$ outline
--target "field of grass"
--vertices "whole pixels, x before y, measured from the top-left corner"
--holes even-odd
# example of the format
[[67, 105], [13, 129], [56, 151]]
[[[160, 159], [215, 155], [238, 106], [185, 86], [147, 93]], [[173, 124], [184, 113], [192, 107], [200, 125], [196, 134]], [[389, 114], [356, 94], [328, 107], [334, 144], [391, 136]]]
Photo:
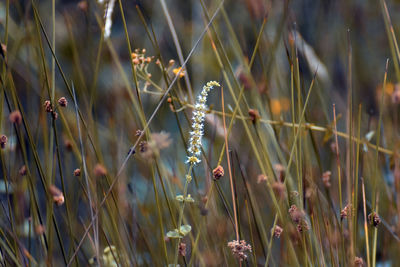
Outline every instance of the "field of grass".
[[399, 126], [400, 84], [400, 2], [393, 0], [338, 1], [292, 0], [142, 0], [85, 0], [81, 1], [41, 0], [0, 0], [0, 266], [342, 266], [400, 266], [400, 130]]

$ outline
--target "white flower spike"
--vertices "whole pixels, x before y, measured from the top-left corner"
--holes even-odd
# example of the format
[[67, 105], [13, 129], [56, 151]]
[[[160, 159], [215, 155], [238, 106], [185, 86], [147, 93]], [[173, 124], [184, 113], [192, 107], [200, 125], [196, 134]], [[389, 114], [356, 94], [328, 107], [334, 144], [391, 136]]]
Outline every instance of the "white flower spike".
[[192, 119], [193, 123], [192, 125], [193, 131], [190, 132], [189, 146], [188, 151], [191, 154], [188, 158], [187, 163], [192, 164], [190, 165], [195, 165], [201, 161], [198, 157], [201, 153], [201, 140], [204, 133], [203, 130], [204, 125], [205, 113], [207, 109], [206, 102], [209, 91], [215, 87], [221, 85], [215, 81], [210, 81], [204, 86], [202, 91], [198, 97], [196, 102], [194, 106], [195, 110], [194, 110]]

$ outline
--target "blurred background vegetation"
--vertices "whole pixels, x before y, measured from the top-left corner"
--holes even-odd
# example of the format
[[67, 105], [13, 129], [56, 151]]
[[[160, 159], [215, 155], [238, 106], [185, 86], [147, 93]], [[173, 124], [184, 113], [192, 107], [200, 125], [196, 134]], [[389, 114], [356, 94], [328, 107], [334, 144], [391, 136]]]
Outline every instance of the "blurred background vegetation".
[[[400, 53], [397, 40], [400, 22], [400, 2], [392, 0], [358, 1], [187, 0], [133, 1], [119, 0], [83, 1], [37, 0], [0, 0], [1, 79], [0, 110], [0, 265], [5, 266], [165, 266], [173, 263], [176, 254], [180, 266], [398, 266], [400, 219], [399, 105], [400, 101]], [[187, 190], [195, 202], [185, 204], [183, 221], [192, 228], [181, 240], [168, 237], [167, 232], [177, 228], [181, 202], [175, 200], [184, 190], [192, 112], [197, 96], [210, 79], [222, 84], [209, 93], [201, 161], [191, 172], [193, 179]], [[253, 248], [229, 247], [228, 242], [238, 239], [235, 232]], [[220, 165], [225, 171], [222, 177], [216, 175], [215, 168]], [[247, 257], [238, 258], [238, 249], [244, 249]]]

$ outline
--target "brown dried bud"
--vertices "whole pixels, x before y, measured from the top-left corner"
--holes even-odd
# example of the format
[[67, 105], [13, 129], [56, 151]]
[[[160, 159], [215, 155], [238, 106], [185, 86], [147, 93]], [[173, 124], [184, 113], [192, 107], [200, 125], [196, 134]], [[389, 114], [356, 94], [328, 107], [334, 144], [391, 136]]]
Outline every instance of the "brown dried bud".
[[7, 137], [6, 135], [1, 135], [0, 138], [0, 146], [3, 150], [4, 149], [7, 143], [8, 138]]
[[12, 112], [9, 116], [10, 123], [11, 122], [17, 124], [21, 124], [22, 122], [22, 116], [19, 110], [16, 110]]
[[219, 180], [220, 178], [224, 176], [224, 170], [222, 166], [220, 165], [218, 165], [213, 171], [213, 177], [215, 180]]
[[81, 174], [81, 170], [78, 168], [74, 170], [73, 175], [76, 176], [80, 176]]
[[19, 169], [19, 173], [21, 176], [25, 176], [27, 173], [27, 169], [25, 165], [24, 165]]
[[98, 163], [99, 164], [96, 164], [93, 170], [94, 175], [97, 176], [103, 176], [107, 174], [107, 170], [106, 169], [102, 164]]
[[62, 107], [67, 107], [68, 102], [66, 98], [64, 97], [62, 97], [58, 100], [58, 104]]
[[248, 113], [252, 122], [255, 123], [260, 117], [258, 110], [254, 109], [249, 109]]

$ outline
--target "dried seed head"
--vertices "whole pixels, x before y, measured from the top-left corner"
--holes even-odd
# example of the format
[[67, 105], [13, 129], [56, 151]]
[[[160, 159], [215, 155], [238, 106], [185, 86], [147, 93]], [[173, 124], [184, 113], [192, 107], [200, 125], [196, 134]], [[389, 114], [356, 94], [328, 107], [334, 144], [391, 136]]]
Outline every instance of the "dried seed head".
[[58, 113], [54, 111], [51, 113], [51, 114], [54, 120], [56, 120], [58, 117]]
[[328, 188], [331, 186], [330, 179], [331, 175], [331, 171], [325, 171], [322, 176], [322, 179], [325, 187]]
[[220, 178], [224, 176], [224, 170], [222, 166], [220, 165], [218, 165], [213, 171], [213, 177], [215, 180], [219, 180]]
[[258, 110], [254, 109], [249, 109], [248, 113], [252, 122], [255, 123], [256, 123], [259, 118], [260, 118], [260, 114], [259, 114]]
[[272, 188], [274, 192], [277, 196], [281, 200], [285, 198], [286, 188], [284, 184], [285, 183], [279, 182], [275, 182], [272, 184]]
[[142, 132], [139, 128], [137, 131], [136, 129], [135, 136], [139, 136], [143, 133]]
[[349, 204], [347, 204], [340, 213], [341, 219], [345, 219], [348, 218], [351, 214], [351, 205]]
[[50, 101], [48, 100], [46, 100], [43, 105], [45, 109], [45, 111], [49, 113], [53, 111], [52, 105]]
[[274, 229], [274, 235], [275, 237], [280, 238], [281, 233], [282, 235], [283, 230], [284, 229], [279, 226], [277, 224]]
[[400, 102], [400, 84], [396, 84], [394, 88], [395, 88], [391, 96], [392, 100], [392, 103], [395, 104], [399, 104]]
[[140, 141], [139, 144], [139, 149], [140, 147], [139, 151], [143, 153], [147, 151], [148, 147], [147, 142], [145, 141]]
[[364, 266], [364, 262], [362, 258], [360, 257], [355, 257], [354, 264], [355, 267], [360, 267]]
[[17, 124], [21, 124], [22, 122], [22, 116], [19, 110], [16, 110], [12, 112], [9, 116], [10, 123], [11, 122]]
[[88, 8], [88, 4], [87, 1], [83, 0], [84, 1], [80, 1], [77, 5], [77, 7], [81, 10], [85, 12], [87, 12]]
[[107, 171], [105, 167], [101, 164], [99, 163], [97, 164], [96, 164], [93, 170], [94, 175], [100, 177], [100, 176], [104, 176], [107, 175]]
[[1, 135], [0, 138], [0, 146], [3, 150], [4, 149], [7, 143], [8, 138], [7, 137], [6, 135]]
[[64, 142], [64, 148], [65, 146], [66, 150], [71, 151], [73, 147], [72, 144], [72, 143], [69, 139], [65, 139]]
[[258, 184], [262, 182], [266, 182], [268, 179], [268, 177], [264, 174], [259, 174], [257, 177], [257, 182]]
[[73, 175], [76, 176], [76, 177], [81, 175], [81, 170], [78, 168], [74, 170]]
[[184, 257], [186, 256], [186, 244], [181, 242], [179, 245], [179, 246], [178, 250], [180, 255]]
[[65, 97], [61, 97], [60, 99], [59, 97], [58, 104], [62, 107], [67, 107], [68, 102], [66, 98]]
[[236, 240], [232, 240], [234, 241], [228, 242], [228, 246], [231, 250], [233, 255], [241, 261], [246, 260], [247, 258], [246, 252], [251, 252], [252, 250], [252, 249], [250, 244], [246, 244], [246, 241], [244, 240], [239, 240], [241, 241]]
[[40, 235], [44, 234], [45, 230], [45, 227], [42, 225], [40, 224], [35, 226], [35, 231], [36, 235]]
[[381, 222], [381, 220], [379, 216], [376, 212], [373, 212], [368, 215], [368, 219], [369, 223], [375, 227], [377, 227]]
[[27, 169], [25, 165], [23, 165], [19, 170], [19, 175], [24, 176], [27, 174]]
[[53, 201], [59, 206], [63, 204], [64, 202], [64, 198], [63, 194], [56, 186], [52, 185], [50, 185], [49, 188], [49, 192], [52, 196], [53, 197]]

